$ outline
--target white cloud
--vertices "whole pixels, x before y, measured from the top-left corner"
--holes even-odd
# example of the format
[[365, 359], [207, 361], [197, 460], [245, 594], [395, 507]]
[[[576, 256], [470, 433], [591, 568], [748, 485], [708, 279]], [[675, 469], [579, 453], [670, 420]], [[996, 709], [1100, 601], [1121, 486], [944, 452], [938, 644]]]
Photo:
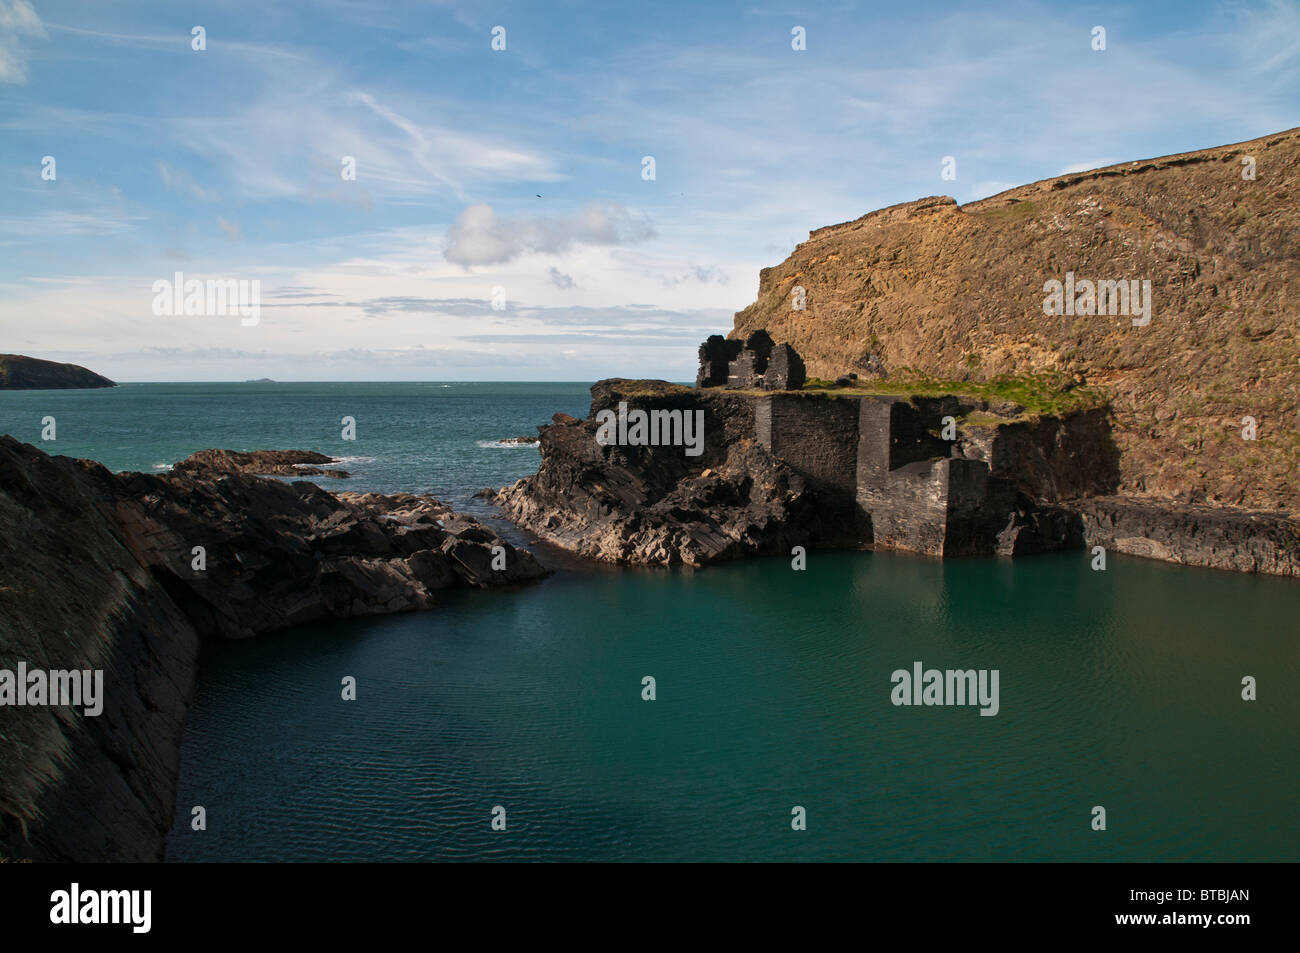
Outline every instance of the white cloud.
[[645, 216], [636, 214], [616, 203], [589, 203], [572, 216], [523, 216], [502, 219], [489, 205], [472, 205], [463, 210], [448, 230], [444, 256], [449, 261], [467, 268], [478, 265], [502, 264], [529, 252], [559, 254], [578, 244], [609, 246], [641, 242], [655, 237], [655, 231]]

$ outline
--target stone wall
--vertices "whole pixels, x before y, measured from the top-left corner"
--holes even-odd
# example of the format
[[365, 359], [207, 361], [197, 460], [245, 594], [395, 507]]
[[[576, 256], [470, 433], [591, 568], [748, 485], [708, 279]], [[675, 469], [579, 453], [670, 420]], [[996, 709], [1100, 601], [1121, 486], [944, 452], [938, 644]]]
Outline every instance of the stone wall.
[[786, 343], [776, 345], [764, 330], [754, 331], [743, 343], [713, 335], [700, 345], [698, 352], [700, 364], [696, 380], [696, 388], [724, 386], [731, 389], [753, 390], [796, 391], [803, 387], [806, 380], [805, 364], [793, 347]]
[[828, 526], [839, 527], [836, 536], [843, 544], [850, 545], [861, 541], [864, 535], [857, 503], [857, 475], [858, 413], [857, 402], [809, 395], [776, 394], [755, 400], [755, 440], [806, 479], [808, 484], [821, 500], [826, 512]]

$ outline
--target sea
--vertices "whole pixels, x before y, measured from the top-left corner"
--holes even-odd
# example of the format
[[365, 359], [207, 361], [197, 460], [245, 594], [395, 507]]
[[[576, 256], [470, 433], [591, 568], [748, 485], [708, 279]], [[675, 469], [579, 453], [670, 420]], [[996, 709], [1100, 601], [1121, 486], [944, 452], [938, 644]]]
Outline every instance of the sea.
[[[1089, 553], [944, 560], [884, 552], [811, 551], [805, 562], [779, 556], [699, 569], [624, 569], [587, 563], [540, 545], [532, 547], [555, 575], [519, 589], [446, 593], [430, 612], [318, 624], [244, 641], [207, 644], [185, 738], [176, 815], [166, 851], [169, 861], [1300, 861], [1296, 744], [1300, 722], [1300, 581], [1190, 568], [1110, 554], [1102, 571]], [[52, 453], [95, 459], [114, 470], [161, 472], [197, 449], [312, 449], [335, 456], [350, 478], [320, 481], [325, 488], [429, 493], [530, 543], [473, 493], [535, 472], [537, 447], [504, 443], [563, 413], [586, 416], [589, 383], [127, 383], [111, 390], [0, 392], [0, 430]], [[997, 673], [997, 714], [971, 704], [899, 704], [899, 677], [926, 669]], [[355, 421], [355, 440], [344, 440], [345, 417]], [[344, 680], [355, 680], [355, 699], [344, 699]]]

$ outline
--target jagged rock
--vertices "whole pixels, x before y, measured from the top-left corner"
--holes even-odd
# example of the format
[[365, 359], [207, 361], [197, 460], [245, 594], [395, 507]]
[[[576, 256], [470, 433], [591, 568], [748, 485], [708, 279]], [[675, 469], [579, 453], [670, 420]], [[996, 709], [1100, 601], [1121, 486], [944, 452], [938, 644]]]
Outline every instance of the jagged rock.
[[[584, 556], [618, 563], [697, 566], [753, 554], [789, 553], [790, 546], [809, 543], [827, 533], [807, 481], [753, 441], [753, 402], [725, 392], [684, 388], [662, 382], [612, 381], [593, 385], [592, 417], [584, 421], [561, 415], [541, 433], [542, 462], [537, 473], [501, 490], [497, 500], [511, 518], [543, 539]], [[672, 408], [705, 411], [704, 452], [698, 457], [686, 457], [679, 446], [602, 446], [597, 440], [595, 414], [622, 401], [632, 408]]]
[[[868, 353], [861, 356], [854, 362], [854, 366], [868, 379], [884, 379], [889, 377], [888, 371], [881, 357], [873, 353]], [[849, 373], [849, 377], [855, 380], [860, 376], [856, 373]]]
[[[430, 608], [440, 589], [518, 584], [546, 574], [533, 556], [430, 497], [410, 494], [330, 494], [310, 482], [288, 483], [198, 464], [165, 474], [113, 473], [95, 462], [48, 456], [36, 448], [0, 435], [0, 612], [0, 667], [12, 670], [19, 660], [47, 668], [105, 670], [105, 708], [98, 718], [56, 707], [0, 708], [0, 857], [81, 861], [160, 860], [171, 823], [185, 709], [193, 691], [200, 637], [248, 637], [327, 618], [373, 615]], [[196, 547], [201, 547], [204, 565], [196, 570]]]

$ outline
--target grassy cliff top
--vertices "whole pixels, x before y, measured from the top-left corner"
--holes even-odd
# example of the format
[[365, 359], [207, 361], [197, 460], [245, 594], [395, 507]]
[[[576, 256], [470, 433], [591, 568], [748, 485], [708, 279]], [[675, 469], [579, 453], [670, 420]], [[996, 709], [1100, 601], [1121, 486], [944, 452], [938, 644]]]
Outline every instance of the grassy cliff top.
[[965, 421], [972, 425], [991, 425], [1046, 416], [1061, 416], [1102, 407], [1108, 403], [1104, 390], [1079, 385], [1064, 375], [1047, 373], [1036, 375], [1005, 375], [985, 381], [955, 380], [936, 377], [912, 370], [907, 370], [889, 378], [858, 381], [848, 387], [812, 377], [799, 391], [776, 391], [753, 389], [708, 388], [704, 390], [660, 380], [610, 379], [596, 385], [622, 398], [641, 399], [676, 397], [698, 393], [755, 397], [790, 395], [833, 399], [888, 396], [910, 399], [956, 397], [966, 403], [982, 404], [993, 413], [971, 412]]
[[986, 380], [957, 380], [939, 377], [908, 369], [893, 376], [877, 380], [858, 381], [844, 388], [816, 378], [809, 379], [801, 392], [826, 394], [833, 396], [900, 396], [908, 398], [936, 398], [952, 396], [993, 404], [1018, 405], [1022, 410], [1011, 414], [1016, 417], [1061, 416], [1102, 407], [1107, 404], [1107, 395], [1103, 389], [1077, 385], [1071, 378], [1057, 374], [1002, 375]]

